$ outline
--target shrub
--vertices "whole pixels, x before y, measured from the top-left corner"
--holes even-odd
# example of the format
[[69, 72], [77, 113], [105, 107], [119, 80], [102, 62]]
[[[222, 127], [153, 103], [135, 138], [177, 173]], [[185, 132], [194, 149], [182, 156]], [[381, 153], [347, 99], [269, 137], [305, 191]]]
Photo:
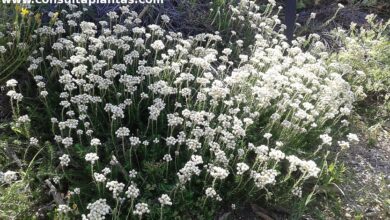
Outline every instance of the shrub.
[[[366, 18], [368, 24], [364, 27], [357, 28], [356, 24], [352, 23], [350, 29], [346, 31], [345, 30], [337, 29], [332, 32], [332, 35], [342, 46], [341, 50], [331, 56], [330, 60], [343, 64], [339, 67], [344, 70], [344, 77], [350, 82], [355, 93], [359, 99], [365, 105], [360, 105], [359, 109], [361, 114], [369, 115], [374, 114], [374, 118], [383, 119], [389, 117], [390, 105], [390, 50], [389, 31], [390, 19], [387, 22], [381, 21], [374, 15], [368, 15]], [[373, 106], [368, 108], [369, 114], [366, 114], [367, 110], [367, 106]]]
[[[17, 80], [7, 81], [8, 94], [12, 103], [14, 120], [13, 127], [29, 144], [39, 161], [34, 168], [46, 166], [51, 172], [42, 175], [66, 196], [57, 206], [56, 215], [62, 218], [103, 219], [108, 216], [113, 219], [136, 218], [185, 218], [210, 219], [222, 207], [238, 207], [248, 202], [289, 205], [293, 198], [306, 204], [311, 200], [321, 175], [322, 161], [328, 146], [333, 143], [333, 138], [346, 131], [354, 97], [349, 84], [343, 79], [341, 70], [326, 63], [327, 54], [324, 46], [314, 34], [307, 39], [301, 38], [289, 45], [282, 33], [284, 28], [274, 11], [275, 4], [273, 0], [262, 11], [253, 1], [241, 1], [239, 5], [230, 7], [232, 35], [228, 40], [216, 33], [185, 37], [181, 34], [164, 30], [170, 19], [162, 15], [160, 25], [154, 24], [143, 27], [137, 13], [128, 10], [126, 6], [121, 7], [119, 12], [108, 12], [107, 19], [96, 24], [82, 20], [83, 12], [71, 4], [52, 25], [37, 28], [37, 36], [42, 39], [48, 38], [51, 44], [32, 54], [28, 70], [35, 79], [41, 103], [26, 101], [17, 89]], [[237, 33], [250, 31], [254, 37], [250, 45], [245, 46]], [[357, 136], [349, 135], [347, 141], [338, 142], [342, 148], [349, 147], [349, 141], [357, 141]], [[305, 48], [307, 40], [313, 46]]]

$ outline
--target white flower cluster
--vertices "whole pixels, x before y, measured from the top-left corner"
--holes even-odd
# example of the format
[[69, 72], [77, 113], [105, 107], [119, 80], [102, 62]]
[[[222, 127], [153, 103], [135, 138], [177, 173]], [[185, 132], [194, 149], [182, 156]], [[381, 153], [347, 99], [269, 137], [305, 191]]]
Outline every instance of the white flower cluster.
[[133, 184], [131, 184], [128, 188], [126, 192], [125, 193], [127, 197], [133, 199], [137, 198], [140, 194], [140, 190]]
[[57, 210], [60, 214], [61, 213], [65, 214], [71, 211], [71, 208], [67, 205], [61, 204], [59, 205], [58, 206]]
[[202, 157], [197, 155], [194, 155], [190, 158], [192, 159], [185, 164], [185, 165], [177, 174], [179, 178], [179, 180], [181, 184], [185, 184], [186, 182], [190, 181], [193, 175], [199, 176], [199, 175], [201, 171], [197, 165], [199, 165], [203, 163]]
[[38, 146], [39, 141], [38, 140], [37, 138], [33, 137], [31, 137], [29, 141], [30, 145], [33, 146]]
[[69, 164], [70, 160], [70, 156], [68, 154], [64, 154], [59, 158], [60, 160], [60, 165], [64, 167], [67, 167]]
[[13, 171], [9, 171], [11, 170], [4, 172], [5, 173], [1, 172], [0, 173], [0, 182], [3, 183], [10, 184], [15, 181], [17, 180], [17, 173]]
[[254, 181], [256, 186], [260, 188], [264, 188], [266, 185], [271, 184], [275, 184], [276, 180], [276, 175], [277, 177], [278, 173], [276, 170], [272, 169], [267, 169], [269, 170], [264, 170], [260, 173], [258, 173], [254, 171], [252, 171], [251, 175]]
[[170, 197], [166, 194], [163, 194], [158, 200], [162, 206], [168, 205], [166, 206], [171, 206], [172, 204]]
[[101, 141], [99, 139], [95, 138], [93, 138], [90, 143], [91, 146], [96, 146], [94, 147], [99, 146], [101, 145]]
[[296, 187], [292, 189], [292, 193], [295, 197], [296, 196], [300, 198], [302, 197], [302, 188], [298, 187]]
[[241, 175], [245, 172], [251, 168], [245, 163], [237, 163], [237, 175]]
[[94, 176], [94, 180], [97, 182], [105, 182], [107, 179], [105, 175], [100, 173], [96, 173], [95, 171]]
[[229, 171], [223, 168], [219, 167], [213, 166], [210, 171], [210, 174], [213, 178], [222, 180], [226, 178], [229, 174]]
[[110, 213], [111, 209], [109, 205], [107, 203], [106, 199], [98, 199], [98, 200], [92, 203], [90, 203], [87, 205], [87, 209], [90, 210], [89, 214], [86, 215], [88, 216], [83, 215], [83, 220], [104, 220], [106, 215]]
[[92, 164], [94, 164], [99, 158], [96, 153], [87, 153], [85, 157], [85, 160], [91, 163]]
[[148, 205], [145, 203], [139, 203], [135, 205], [135, 210], [132, 212], [136, 215], [142, 216], [142, 215], [150, 213], [150, 211]]
[[205, 191], [206, 197], [213, 198], [217, 200], [217, 201], [221, 201], [222, 199], [218, 193], [216, 192], [214, 188], [210, 187], [208, 187]]
[[349, 133], [347, 136], [348, 140], [351, 142], [355, 142], [355, 143], [359, 142], [359, 139], [357, 135], [352, 133]]
[[106, 186], [109, 190], [110, 192], [111, 190], [113, 194], [113, 198], [118, 198], [119, 194], [122, 193], [125, 187], [125, 184], [121, 183], [117, 181], [109, 181], [111, 182], [107, 182]]

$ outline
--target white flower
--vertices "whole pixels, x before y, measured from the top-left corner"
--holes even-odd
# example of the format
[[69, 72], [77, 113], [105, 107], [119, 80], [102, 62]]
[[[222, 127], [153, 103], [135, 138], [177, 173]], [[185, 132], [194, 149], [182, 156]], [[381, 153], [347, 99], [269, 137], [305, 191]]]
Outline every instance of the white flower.
[[248, 170], [249, 170], [249, 166], [245, 163], [238, 163], [237, 166], [237, 175], [241, 175]]
[[61, 204], [59, 205], [58, 206], [57, 210], [60, 214], [61, 213], [65, 214], [71, 211], [71, 208], [67, 205]]
[[153, 101], [154, 103], [153, 105], [148, 107], [150, 116], [148, 117], [152, 120], [157, 120], [158, 116], [159, 116], [161, 111], [165, 108], [165, 104], [163, 100], [159, 98], [157, 98]]
[[107, 204], [106, 199], [99, 199], [93, 203], [89, 203], [87, 206], [87, 209], [91, 210], [90, 211], [88, 215], [87, 214], [88, 219], [93, 220], [101, 220], [105, 219], [105, 215], [109, 214], [111, 209], [109, 205]]
[[179, 171], [177, 174], [179, 178], [180, 183], [183, 184], [191, 180], [193, 174], [194, 175], [199, 176], [201, 172], [201, 171], [197, 165], [199, 165], [203, 163], [203, 160], [201, 156], [197, 155], [192, 155], [191, 158], [191, 160], [187, 162], [183, 168], [179, 170]]
[[272, 185], [276, 183], [276, 177], [278, 174], [278, 172], [276, 170], [272, 169], [267, 169], [269, 170], [264, 170], [260, 173], [253, 172], [251, 175], [255, 182], [255, 185], [260, 188], [264, 188], [266, 185], [270, 184]]
[[343, 141], [338, 141], [338, 145], [340, 146], [342, 150], [348, 149], [350, 146], [349, 142]]
[[125, 186], [124, 184], [117, 181], [109, 181], [111, 182], [107, 182], [106, 187], [107, 189], [108, 187], [109, 191], [112, 191], [113, 193], [113, 198], [118, 198], [119, 194], [122, 192], [123, 192]]
[[347, 107], [342, 107], [341, 109], [340, 107], [340, 112], [342, 115], [346, 115], [347, 116], [351, 114], [351, 109]]
[[95, 162], [96, 161], [100, 158], [99, 157], [96, 153], [87, 153], [85, 157], [85, 160], [89, 162], [93, 165]]
[[7, 81], [6, 84], [7, 87], [13, 87], [17, 86], [18, 82], [14, 79], [11, 79]]
[[124, 137], [129, 136], [130, 132], [130, 130], [128, 128], [124, 127], [120, 127], [120, 129], [119, 127], [115, 133], [118, 138], [120, 138]]
[[119, 17], [115, 11], [111, 11], [107, 13], [107, 15], [111, 20], [115, 20], [115, 19], [119, 18]]
[[170, 21], [170, 19], [168, 15], [163, 14], [162, 16], [161, 14], [161, 20], [165, 23], [169, 23]]
[[219, 194], [218, 195], [214, 188], [210, 187], [208, 187], [205, 191], [206, 197], [208, 197], [216, 199], [217, 201], [221, 201], [222, 199]]
[[223, 49], [222, 53], [228, 56], [229, 55], [233, 52], [232, 51], [230, 48], [227, 48]]
[[141, 144], [141, 142], [139, 138], [137, 137], [136, 137], [133, 136], [129, 138], [131, 146], [136, 146], [140, 144]]
[[355, 143], [359, 142], [359, 139], [357, 135], [352, 133], [349, 133], [347, 136], [347, 137], [350, 142], [354, 142]]
[[145, 214], [150, 213], [150, 211], [147, 204], [145, 203], [137, 203], [135, 206], [135, 210], [132, 212], [136, 215], [137, 215], [141, 216]]
[[248, 56], [246, 55], [241, 54], [240, 56], [239, 54], [239, 57], [242, 63], [243, 62], [247, 62], [248, 60]]
[[140, 193], [140, 190], [133, 184], [131, 184], [128, 188], [126, 192], [125, 193], [128, 198], [134, 199], [138, 197]]
[[48, 96], [48, 92], [46, 91], [42, 91], [41, 90], [40, 95], [44, 98]]
[[272, 136], [272, 134], [270, 133], [265, 133], [263, 137], [267, 139], [270, 139]]
[[61, 142], [64, 146], [66, 148], [71, 147], [69, 146], [73, 145], [73, 138], [71, 137], [65, 137], [67, 138], [63, 138], [61, 141]]
[[107, 49], [100, 52], [100, 54], [101, 56], [109, 60], [113, 59], [115, 57], [116, 53], [115, 51], [110, 49]]
[[106, 178], [104, 174], [96, 173], [95, 171], [94, 176], [94, 178], [96, 182], [105, 182], [106, 180]]
[[324, 145], [331, 145], [332, 143], [332, 137], [331, 137], [327, 134], [322, 134], [321, 136], [320, 134], [320, 139], [321, 139]]
[[158, 198], [158, 200], [162, 206], [166, 205], [171, 206], [172, 204], [170, 197], [166, 194], [162, 194], [160, 198]]
[[[0, 53], [3, 54], [8, 50], [3, 46], [0, 46]], [[2, 35], [0, 33], [0, 39]]]
[[80, 23], [80, 27], [83, 33], [87, 35], [94, 35], [96, 32], [96, 25], [94, 23], [90, 22], [87, 22], [83, 21]]
[[186, 144], [190, 150], [195, 151], [198, 149], [200, 149], [202, 145], [201, 144], [198, 140], [194, 139], [187, 139], [186, 142]]
[[39, 142], [37, 138], [33, 137], [31, 137], [29, 141], [30, 145], [33, 146], [38, 146], [38, 142]]
[[282, 151], [274, 149], [271, 149], [269, 153], [269, 158], [276, 160], [278, 162], [283, 159], [285, 158], [285, 154]]
[[129, 173], [129, 177], [131, 178], [135, 178], [137, 174], [137, 171], [133, 169], [134, 170], [130, 170]]
[[211, 168], [210, 175], [215, 178], [217, 179], [221, 179], [222, 180], [226, 178], [229, 174], [229, 171], [225, 169], [220, 167], [215, 166]]
[[206, 196], [208, 197], [212, 197], [212, 198], [216, 196], [217, 194], [215, 190], [213, 188], [209, 187], [208, 187], [205, 192]]
[[292, 193], [293, 195], [298, 197], [299, 198], [303, 197], [302, 196], [302, 188], [300, 187], [296, 187], [292, 189]]
[[80, 188], [74, 188], [73, 193], [74, 194], [79, 195], [80, 193]]
[[302, 160], [297, 157], [293, 155], [290, 155], [285, 158], [289, 161], [290, 165], [289, 168], [289, 172], [293, 172], [297, 170], [297, 168], [302, 162]]
[[168, 122], [168, 126], [170, 126], [174, 127], [182, 124], [184, 120], [182, 119], [184, 118], [179, 117], [178, 114], [167, 114]]
[[100, 140], [96, 138], [93, 138], [90, 143], [91, 146], [100, 146], [101, 144]]
[[60, 165], [64, 167], [67, 167], [69, 165], [70, 159], [69, 155], [68, 154], [64, 154], [59, 158], [60, 160]]
[[311, 161], [302, 161], [300, 165], [300, 171], [307, 175], [306, 178], [313, 177], [317, 177], [318, 173], [321, 171], [317, 166], [314, 161], [310, 160]]
[[102, 171], [103, 174], [106, 175], [110, 173], [111, 173], [111, 169], [107, 167], [105, 167]]
[[14, 181], [17, 180], [17, 173], [13, 171], [7, 171], [4, 173], [0, 172], [0, 182], [8, 184], [10, 184]]
[[172, 158], [170, 154], [165, 154], [163, 158], [164, 161], [168, 162], [172, 161]]
[[274, 0], [268, 0], [269, 4], [272, 4], [270, 5], [275, 6], [276, 5], [276, 1]]
[[23, 99], [23, 95], [19, 93], [15, 92], [17, 91], [11, 90], [9, 91], [8, 91], [6, 95], [10, 97], [10, 98], [19, 102], [20, 101]]
[[59, 176], [54, 176], [52, 179], [55, 184], [59, 184], [61, 179]]
[[155, 40], [157, 41], [154, 41], [151, 45], [152, 48], [157, 51], [164, 49], [165, 47], [164, 43], [160, 40]]

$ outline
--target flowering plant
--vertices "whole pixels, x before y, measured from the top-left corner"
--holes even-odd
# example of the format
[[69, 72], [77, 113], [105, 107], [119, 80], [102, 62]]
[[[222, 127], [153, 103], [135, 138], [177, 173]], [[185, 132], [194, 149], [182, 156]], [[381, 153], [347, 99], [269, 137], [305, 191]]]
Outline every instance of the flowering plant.
[[[47, 177], [58, 189], [68, 195], [57, 206], [57, 215], [87, 219], [153, 218], [167, 219], [178, 217], [211, 218], [225, 203], [232, 207], [250, 201], [281, 202], [286, 199], [311, 197], [315, 192], [315, 187], [304, 188], [306, 182], [320, 177], [323, 173], [317, 163], [322, 161], [324, 149], [333, 143], [333, 134], [346, 130], [354, 99], [349, 83], [343, 79], [341, 71], [325, 62], [328, 54], [316, 35], [298, 39], [290, 45], [283, 34], [285, 28], [274, 13], [275, 1], [270, 1], [264, 11], [252, 1], [245, 0], [230, 8], [232, 34], [227, 41], [219, 32], [186, 37], [181, 33], [164, 30], [170, 18], [163, 14], [161, 25], [153, 24], [144, 27], [137, 13], [122, 5], [119, 12], [110, 11], [106, 20], [98, 24], [83, 21], [83, 12], [71, 4], [52, 25], [38, 28], [36, 32], [39, 37], [50, 39], [50, 45], [39, 49], [29, 57], [29, 71], [35, 80], [42, 108], [47, 112], [43, 118], [50, 126], [21, 114], [29, 103], [23, 103], [23, 96], [16, 87], [17, 80], [7, 81], [15, 121], [13, 126], [22, 130], [32, 146], [51, 149], [52, 162], [56, 164], [52, 169], [55, 174]], [[243, 27], [252, 34], [254, 40], [245, 45], [238, 34]], [[303, 45], [308, 41], [314, 46], [306, 50]], [[2, 182], [9, 183], [15, 178], [2, 178]], [[349, 146], [345, 139], [341, 146]], [[352, 134], [350, 140], [357, 140]]]
[[[366, 15], [366, 26], [358, 27], [356, 23], [351, 23], [349, 30], [336, 29], [332, 31], [332, 37], [339, 42], [342, 47], [338, 52], [329, 57], [329, 62], [335, 61], [340, 64], [336, 67], [343, 69], [345, 77], [350, 83], [359, 101], [370, 103], [369, 112], [375, 114], [377, 119], [376, 122], [385, 119], [389, 117], [390, 103], [390, 52], [389, 36], [390, 30], [390, 20], [382, 21], [374, 14]], [[364, 109], [359, 108], [359, 113], [366, 114], [367, 110], [364, 106]]]

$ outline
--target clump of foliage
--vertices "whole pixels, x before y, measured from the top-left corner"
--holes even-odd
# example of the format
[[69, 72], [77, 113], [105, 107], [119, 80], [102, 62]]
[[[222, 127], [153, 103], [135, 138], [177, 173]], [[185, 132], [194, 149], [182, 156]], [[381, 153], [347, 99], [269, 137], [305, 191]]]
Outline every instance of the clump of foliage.
[[353, 89], [357, 95], [361, 104], [358, 107], [359, 113], [368, 116], [373, 119], [370, 123], [376, 123], [385, 120], [389, 117], [390, 107], [390, 27], [390, 21], [381, 21], [373, 14], [366, 16], [367, 26], [357, 28], [356, 24], [352, 23], [350, 29], [346, 31], [339, 29], [333, 31], [332, 34], [342, 46], [341, 50], [333, 55], [330, 59], [339, 62], [343, 64], [340, 68], [344, 69], [345, 78], [351, 83]]
[[0, 25], [0, 83], [4, 84], [6, 80], [10, 78], [21, 66], [25, 64], [27, 58], [36, 47], [39, 46], [39, 41], [37, 40], [37, 36], [34, 32], [41, 24], [40, 14], [33, 14], [30, 10], [19, 5], [13, 6], [14, 5], [0, 4], [0, 20], [2, 21]]
[[[13, 183], [8, 187], [0, 187], [0, 203], [1, 205], [0, 218], [5, 219], [21, 219], [32, 214], [30, 209], [33, 204], [32, 197], [33, 197], [29, 188], [28, 182], [20, 180]], [[10, 173], [5, 174], [10, 176]]]
[[[49, 39], [38, 50], [31, 53], [28, 70], [36, 81], [37, 97], [25, 98], [15, 79], [8, 80], [6, 84], [13, 111], [12, 128], [28, 146], [29, 153], [23, 157], [29, 164], [27, 170], [32, 182], [47, 182], [51, 192], [61, 192], [65, 197], [52, 193], [57, 208], [53, 214], [62, 219], [80, 218], [85, 219], [167, 219], [178, 218], [210, 219], [223, 207], [239, 208], [248, 202], [289, 205], [295, 199], [300, 206], [306, 206], [313, 198], [319, 183], [331, 181], [326, 161], [327, 147], [341, 138], [337, 143], [342, 150], [348, 148], [350, 142], [359, 141], [355, 134], [342, 135], [348, 130], [348, 118], [351, 113], [355, 99], [349, 83], [343, 79], [343, 71], [327, 63], [328, 53], [316, 35], [298, 39], [290, 45], [283, 34], [285, 28], [275, 13], [275, 0], [261, 8], [253, 1], [242, 1], [229, 8], [231, 35], [227, 40], [217, 32], [185, 37], [180, 33], [165, 31], [171, 19], [162, 14], [160, 24], [152, 24], [144, 27], [137, 13], [122, 5], [119, 12], [110, 11], [100, 24], [83, 21], [83, 11], [73, 4], [54, 17], [50, 25], [36, 29], [37, 39]], [[12, 187], [25, 168], [21, 168], [19, 172], [7, 170], [0, 172], [1, 187]], [[245, 45], [239, 33], [251, 33], [253, 40]]]

